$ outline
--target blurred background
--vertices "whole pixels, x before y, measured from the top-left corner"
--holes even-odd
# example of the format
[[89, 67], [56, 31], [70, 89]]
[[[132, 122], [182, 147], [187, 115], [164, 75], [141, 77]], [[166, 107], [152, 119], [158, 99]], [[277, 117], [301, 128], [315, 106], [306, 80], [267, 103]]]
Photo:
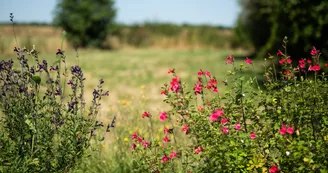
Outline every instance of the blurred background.
[[[88, 157], [76, 172], [131, 172], [133, 156], [130, 154], [131, 134], [136, 131], [148, 138], [147, 134], [149, 124], [140, 117], [144, 111], [149, 111], [155, 116], [154, 129], [156, 138], [160, 141], [163, 137], [163, 124], [157, 121], [158, 112], [167, 110], [168, 106], [161, 101], [166, 97], [160, 94], [161, 86], [171, 80], [167, 73], [168, 69], [176, 69], [177, 74], [190, 91], [197, 80], [197, 72], [201, 69], [210, 71], [220, 82], [218, 88], [220, 93], [226, 92], [226, 86], [220, 81], [227, 80], [226, 73], [233, 67], [225, 64], [225, 58], [231, 54], [235, 56], [237, 65], [243, 62], [246, 56], [252, 57], [254, 66], [245, 75], [257, 75], [259, 79], [263, 78], [263, 59], [268, 57], [268, 52], [275, 56], [278, 49], [282, 49], [282, 39], [287, 36], [289, 41], [287, 47], [288, 54], [292, 57], [293, 63], [298, 64], [298, 59], [311, 57], [310, 52], [313, 45], [322, 52], [321, 64], [325, 63], [328, 59], [328, 0], [200, 0], [72, 0], [0, 0], [0, 59], [15, 59], [14, 47], [26, 47], [31, 50], [34, 44], [39, 53], [40, 59], [46, 59], [50, 64], [56, 61], [56, 54], [57, 49], [65, 50], [68, 65], [80, 64], [86, 77], [85, 90], [85, 100], [91, 102], [93, 89], [102, 77], [105, 81], [104, 88], [109, 89], [111, 95], [102, 101], [102, 111], [98, 119], [106, 124], [111, 122], [113, 115], [117, 117], [116, 127], [99, 147], [98, 152], [90, 152]], [[10, 20], [10, 13], [14, 13], [13, 24]]]

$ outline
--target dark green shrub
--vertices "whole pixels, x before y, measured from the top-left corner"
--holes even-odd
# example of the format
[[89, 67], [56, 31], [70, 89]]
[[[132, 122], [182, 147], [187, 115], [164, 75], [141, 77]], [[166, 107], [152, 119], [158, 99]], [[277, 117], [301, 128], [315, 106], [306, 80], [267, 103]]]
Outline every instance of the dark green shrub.
[[80, 1], [72, 0], [59, 0], [55, 12], [56, 16], [54, 21], [56, 25], [60, 26], [68, 33], [68, 37], [71, 42], [75, 45], [83, 47], [90, 46], [94, 46], [100, 48], [102, 48], [103, 41], [105, 40], [112, 26], [116, 12], [114, 8], [114, 0], [84, 0]]

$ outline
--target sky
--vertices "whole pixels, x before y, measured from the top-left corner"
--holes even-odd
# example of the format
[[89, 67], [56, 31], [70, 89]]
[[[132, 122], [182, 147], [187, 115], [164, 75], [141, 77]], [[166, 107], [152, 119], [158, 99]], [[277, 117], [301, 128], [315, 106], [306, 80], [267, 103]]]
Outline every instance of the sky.
[[[116, 0], [115, 5], [117, 12], [116, 21], [122, 23], [129, 24], [142, 23], [146, 21], [151, 22], [166, 22], [180, 24], [186, 23], [191, 24], [204, 24], [225, 26], [230, 27], [234, 26], [236, 20], [240, 9], [236, 0]], [[48, 23], [52, 22], [53, 16], [53, 11], [58, 0], [0, 0], [0, 22], [9, 22], [9, 13], [14, 13], [14, 20], [17, 22], [44, 22]]]

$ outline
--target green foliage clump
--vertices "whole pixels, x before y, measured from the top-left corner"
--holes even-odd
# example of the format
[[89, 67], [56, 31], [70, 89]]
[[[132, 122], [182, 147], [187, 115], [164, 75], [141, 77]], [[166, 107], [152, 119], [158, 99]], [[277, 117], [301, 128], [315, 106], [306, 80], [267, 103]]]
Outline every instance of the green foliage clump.
[[103, 42], [106, 38], [113, 24], [116, 11], [114, 8], [114, 0], [84, 0], [80, 1], [72, 0], [59, 0], [55, 12], [56, 18], [55, 16], [54, 23], [60, 26], [66, 31], [67, 31], [69, 40], [75, 45], [83, 47], [92, 46], [102, 48]]
[[[289, 38], [291, 45], [288, 50], [290, 54], [297, 59], [305, 57], [307, 51], [313, 46], [321, 49], [324, 59], [327, 59], [328, 55], [328, 45], [327, 41], [328, 37], [326, 33], [328, 29], [328, 14], [325, 12], [328, 11], [328, 1], [296, 0], [287, 1], [281, 0], [277, 0], [273, 1], [269, 0], [241, 0], [240, 2], [242, 10], [237, 23], [236, 34], [241, 42], [243, 41], [246, 43], [251, 42], [254, 46], [257, 52], [257, 57], [262, 58], [267, 54], [269, 50], [276, 50], [280, 42], [285, 35]], [[316, 43], [315, 45], [311, 45], [311, 43]]]
[[[320, 52], [313, 48], [310, 54], [312, 58], [307, 60], [302, 60], [296, 68], [292, 66], [292, 61], [286, 52], [278, 52], [282, 71], [278, 71], [275, 63], [265, 64], [265, 79], [262, 86], [256, 77], [245, 78], [246, 69], [258, 68], [249, 57], [244, 60], [245, 64], [236, 65], [232, 55], [226, 57], [226, 64], [232, 67], [226, 80], [221, 82], [229, 89], [224, 93], [220, 93], [217, 88], [219, 84], [215, 77], [209, 72], [200, 70], [192, 92], [187, 91], [174, 69], [167, 72], [174, 75], [171, 82], [163, 87], [162, 93], [166, 96], [165, 102], [169, 104], [170, 109], [160, 113], [159, 119], [163, 124], [164, 128], [162, 140], [153, 139], [153, 133], [146, 139], [146, 135], [135, 132], [132, 136], [131, 150], [136, 156], [132, 163], [135, 172], [248, 172], [268, 172], [272, 173], [285, 172], [328, 172], [328, 166], [328, 108], [328, 82], [326, 73], [319, 73], [320, 69], [328, 67], [328, 63], [323, 67], [319, 65]], [[154, 117], [149, 111], [141, 115], [150, 121], [150, 133]], [[275, 61], [276, 56], [270, 56], [268, 60]], [[286, 51], [287, 38], [283, 42]]]

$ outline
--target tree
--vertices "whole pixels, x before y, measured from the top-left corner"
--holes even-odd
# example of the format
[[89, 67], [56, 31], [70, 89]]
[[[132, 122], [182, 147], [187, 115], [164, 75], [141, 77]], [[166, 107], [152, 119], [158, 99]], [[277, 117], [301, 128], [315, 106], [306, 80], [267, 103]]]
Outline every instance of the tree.
[[294, 59], [298, 59], [308, 57], [312, 46], [316, 46], [323, 53], [323, 57], [328, 58], [328, 32], [327, 34], [328, 26], [328, 1], [326, 0], [318, 1], [320, 0], [292, 0], [288, 1], [282, 0], [240, 0], [240, 2], [242, 9], [237, 25], [236, 32], [240, 36], [244, 37], [239, 39], [248, 39], [252, 43], [256, 50], [257, 56], [263, 58], [271, 50], [276, 50], [281, 48], [280, 44], [284, 37], [287, 36], [289, 40], [288, 51]]
[[57, 6], [55, 10], [55, 16], [54, 23], [57, 25], [62, 27], [67, 33], [69, 41], [78, 46], [84, 47], [88, 46], [92, 46], [102, 48], [102, 44], [110, 30], [113, 24], [116, 11], [114, 8], [114, 0], [59, 0]]

